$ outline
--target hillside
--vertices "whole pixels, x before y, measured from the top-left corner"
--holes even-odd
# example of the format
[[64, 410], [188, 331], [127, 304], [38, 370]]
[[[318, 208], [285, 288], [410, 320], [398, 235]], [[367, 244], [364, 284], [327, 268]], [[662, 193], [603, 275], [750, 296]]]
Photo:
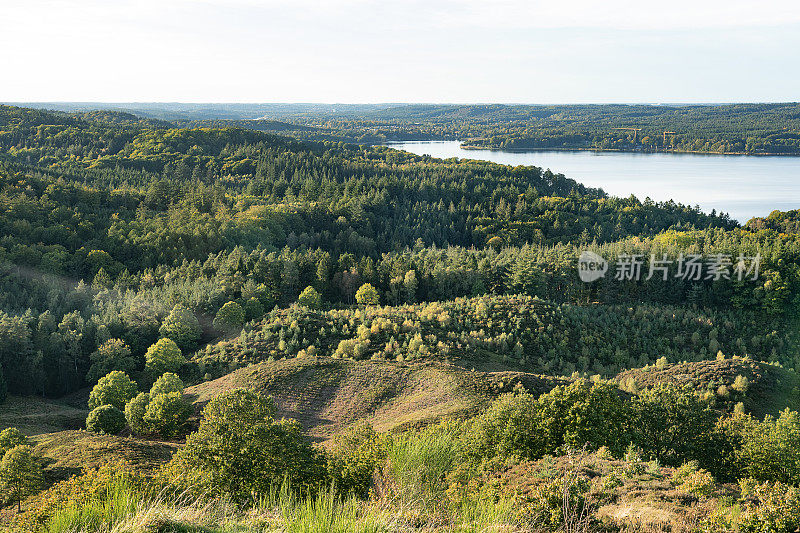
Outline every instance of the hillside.
[[[649, 388], [661, 383], [671, 383], [688, 386], [699, 392], [710, 392], [726, 403], [743, 402], [746, 411], [758, 417], [762, 417], [767, 414], [775, 416], [781, 411], [787, 408], [794, 410], [800, 409], [800, 377], [796, 372], [788, 370], [776, 365], [740, 358], [700, 361], [668, 365], [662, 368], [652, 365], [643, 368], [626, 370], [616, 377], [624, 385], [632, 378], [637, 388]], [[741, 390], [737, 390], [736, 381], [740, 376], [746, 378], [747, 385]]]
[[7, 400], [0, 409], [0, 430], [10, 427], [15, 427], [27, 435], [34, 435], [55, 432], [83, 427], [88, 411], [85, 406], [77, 407], [64, 401], [55, 401], [33, 396], [29, 397], [18, 397], [14, 396]]
[[43, 459], [47, 479], [52, 480], [64, 479], [82, 470], [93, 469], [113, 462], [122, 462], [137, 470], [149, 472], [167, 461], [178, 448], [177, 444], [142, 440], [110, 435], [101, 435], [83, 431], [63, 431], [55, 433], [40, 435], [33, 438], [35, 453]]
[[465, 416], [475, 412], [500, 393], [510, 391], [519, 382], [532, 393], [541, 394], [568, 380], [519, 372], [484, 372], [472, 371], [453, 365], [434, 361], [410, 364], [381, 361], [356, 361], [328, 358], [305, 357], [256, 364], [235, 371], [223, 377], [188, 388], [187, 392], [199, 407], [221, 393], [237, 388], [250, 389], [275, 400], [279, 416], [298, 419], [310, 435], [322, 440], [354, 422], [367, 422], [380, 432], [431, 422], [446, 416]]

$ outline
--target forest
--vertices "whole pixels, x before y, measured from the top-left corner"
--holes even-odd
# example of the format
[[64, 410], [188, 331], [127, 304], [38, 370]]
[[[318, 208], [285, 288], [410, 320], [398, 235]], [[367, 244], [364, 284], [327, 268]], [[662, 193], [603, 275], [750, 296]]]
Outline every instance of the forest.
[[[109, 104], [110, 109], [156, 120], [170, 121], [177, 126], [199, 127], [212, 125], [244, 128], [271, 132], [311, 141], [337, 141], [376, 146], [391, 141], [428, 140], [460, 140], [463, 147], [511, 150], [600, 150], [658, 152], [684, 152], [771, 155], [800, 154], [800, 103], [783, 103], [695, 105], [642, 104], [568, 105], [524, 105], [386, 104], [362, 105], [284, 104], [133, 104]], [[84, 112], [95, 109], [97, 105], [76, 103], [37, 103], [29, 106], [45, 109]]]
[[[658, 493], [664, 524], [635, 518], [654, 531], [795, 531], [800, 525], [800, 390], [795, 381], [800, 362], [800, 213], [778, 212], [740, 224], [727, 215], [669, 201], [614, 197], [549, 170], [418, 156], [379, 145], [393, 135], [459, 139], [470, 145], [511, 149], [540, 147], [786, 153], [800, 151], [797, 104], [750, 104], [738, 106], [455, 106], [359, 107], [335, 113], [325, 109], [238, 110], [215, 116], [118, 109], [53, 111], [0, 105], [0, 506], [0, 530], [15, 531], [631, 531], [633, 517], [620, 521], [612, 510]], [[623, 256], [660, 257], [760, 257], [757, 276], [683, 276], [580, 281], [576, 262], [585, 249], [612, 261]], [[314, 393], [316, 411], [296, 418], [300, 395]], [[690, 369], [711, 364], [711, 374], [681, 370], [689, 382], [668, 381], [670, 369]], [[64, 416], [62, 431], [36, 431], [31, 422], [48, 414], [48, 429]], [[353, 393], [340, 405], [330, 399], [349, 378]], [[635, 139], [614, 127], [643, 127]], [[681, 130], [664, 146], [661, 133]], [[329, 418], [333, 430], [311, 431]]]

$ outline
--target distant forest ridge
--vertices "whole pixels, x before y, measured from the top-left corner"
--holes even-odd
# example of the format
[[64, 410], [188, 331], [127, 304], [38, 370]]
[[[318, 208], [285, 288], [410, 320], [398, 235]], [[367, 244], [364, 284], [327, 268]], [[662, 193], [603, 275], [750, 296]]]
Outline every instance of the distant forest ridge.
[[228, 103], [135, 103], [40, 102], [23, 104], [28, 107], [67, 112], [86, 112], [107, 111], [130, 113], [145, 119], [167, 121], [174, 127], [240, 127], [262, 131], [281, 132], [304, 140], [335, 141], [372, 145], [401, 140], [460, 140], [465, 147], [514, 150], [559, 149], [583, 149], [651, 152], [689, 152], [768, 155], [800, 154], [800, 103], [683, 104], [510, 105], [498, 104], [366, 104], [272, 103], [252, 104]]

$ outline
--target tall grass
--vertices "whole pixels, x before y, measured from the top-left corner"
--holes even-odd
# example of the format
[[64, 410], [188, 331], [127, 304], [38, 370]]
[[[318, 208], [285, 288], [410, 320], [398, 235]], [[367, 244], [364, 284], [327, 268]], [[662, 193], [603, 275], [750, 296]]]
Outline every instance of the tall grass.
[[383, 533], [388, 531], [390, 514], [353, 497], [341, 498], [333, 487], [321, 490], [314, 497], [301, 497], [294, 494], [286, 484], [263, 499], [257, 507], [246, 512], [221, 499], [207, 501], [193, 498], [166, 498], [160, 495], [150, 496], [142, 493], [124, 479], [113, 479], [101, 494], [82, 503], [71, 504], [55, 513], [46, 524], [45, 532], [50, 533], [125, 533], [168, 532], [238, 533], [259, 532], [277, 529], [286, 533]]
[[134, 489], [128, 480], [120, 478], [114, 478], [106, 488], [105, 492], [82, 503], [72, 503], [65, 508], [55, 513], [48, 522], [47, 527], [48, 533], [74, 533], [110, 531], [113, 526], [136, 512], [140, 505], [141, 497]]
[[414, 506], [419, 505], [426, 508], [436, 508], [440, 506], [447, 486], [446, 477], [460, 459], [460, 445], [458, 430], [451, 425], [438, 425], [426, 429], [418, 433], [410, 432], [394, 437], [389, 446], [384, 482], [393, 497], [400, 499], [400, 503]]
[[384, 512], [371, 505], [352, 496], [344, 498], [338, 495], [334, 486], [319, 491], [315, 497], [297, 499], [285, 486], [281, 489], [276, 506], [279, 510], [286, 533], [380, 533], [389, 531], [389, 516]]

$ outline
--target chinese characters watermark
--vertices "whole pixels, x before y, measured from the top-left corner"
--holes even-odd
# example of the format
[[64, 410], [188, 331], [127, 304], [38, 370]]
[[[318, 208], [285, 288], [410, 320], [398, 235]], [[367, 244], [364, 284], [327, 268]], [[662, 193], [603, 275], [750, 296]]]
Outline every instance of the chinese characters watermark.
[[[615, 262], [613, 279], [621, 281], [646, 281], [656, 278], [666, 282], [670, 277], [689, 281], [758, 280], [761, 261], [761, 255], [749, 256], [740, 255], [736, 257], [726, 254], [715, 254], [707, 256], [696, 254], [680, 255], [676, 258], [668, 258], [666, 254], [657, 255], [631, 254], [619, 254]], [[604, 277], [609, 269], [609, 262], [595, 252], [585, 251], [580, 254], [578, 261], [578, 272], [581, 280], [588, 283]]]

